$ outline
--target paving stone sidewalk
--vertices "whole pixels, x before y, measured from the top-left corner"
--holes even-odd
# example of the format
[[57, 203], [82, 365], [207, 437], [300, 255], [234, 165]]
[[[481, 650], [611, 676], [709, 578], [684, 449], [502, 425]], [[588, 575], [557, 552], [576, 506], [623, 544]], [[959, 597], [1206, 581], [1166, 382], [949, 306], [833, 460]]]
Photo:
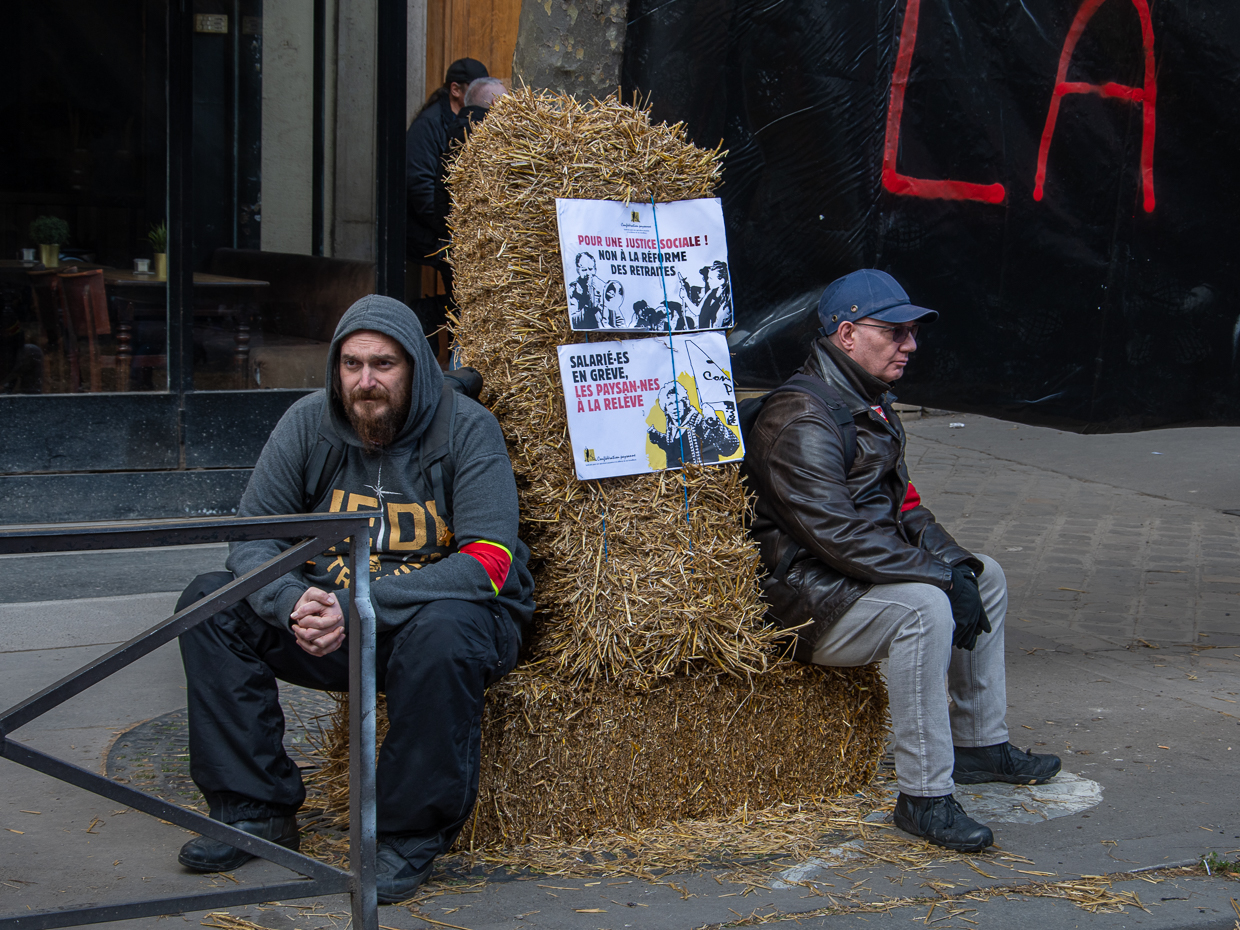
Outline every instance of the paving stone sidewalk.
[[914, 422], [907, 461], [912, 478], [936, 516], [965, 547], [993, 555], [1004, 566], [1016, 621], [1055, 625], [1124, 647], [1182, 645], [1208, 647], [1212, 636], [1236, 643], [1240, 608], [1240, 516], [1103, 483], [1105, 462], [1099, 462], [1099, 481], [1072, 479], [1037, 467], [1015, 464], [985, 453], [924, 441]]
[[[1178, 431], [1185, 458], [1143, 472], [1149, 447], [1169, 436], [1078, 437], [957, 414], [909, 422], [909, 471], [928, 504], [964, 545], [1000, 559], [1011, 591], [1008, 633], [1009, 724], [1015, 742], [1057, 752], [1090, 805], [1057, 813], [1020, 788], [963, 798], [1003, 819], [993, 823], [1004, 854], [1015, 858], [931, 863], [918, 868], [857, 858], [849, 849], [824, 849], [809, 863], [771, 862], [759, 882], [718, 868], [650, 883], [618, 878], [550, 878], [498, 872], [483, 882], [438, 880], [419, 908], [387, 907], [379, 915], [384, 927], [542, 928], [572, 930], [722, 926], [797, 920], [798, 927], [903, 926], [914, 920], [935, 927], [1185, 927], [1238, 930], [1240, 885], [1229, 877], [1167, 869], [1212, 853], [1227, 860], [1240, 857], [1240, 828], [1234, 784], [1240, 729], [1240, 518], [1221, 511], [1240, 505], [1240, 483], [1226, 484], [1240, 431]], [[232, 881], [186, 876], [173, 863], [183, 832], [56, 785], [0, 760], [0, 917], [73, 902], [203, 890]], [[215, 567], [219, 552], [199, 549], [181, 570], [162, 564], [147, 588], [132, 581], [135, 565], [108, 556], [107, 582], [92, 585], [88, 559], [43, 564], [96, 597], [52, 604], [75, 595], [45, 585], [28, 604], [0, 604], [0, 701], [7, 705], [125, 635], [127, 610], [136, 603], [153, 616], [168, 605], [182, 576]], [[184, 707], [177, 658], [167, 651], [31, 735], [42, 746], [99, 769], [115, 736]], [[336, 898], [227, 910], [234, 917], [272, 928], [346, 927], [348, 902]], [[1063, 895], [1064, 882], [1136, 869], [1157, 870], [1090, 885], [1120, 896], [1135, 891], [1138, 901], [1095, 915]], [[124, 923], [137, 927], [229, 925], [225, 918], [191, 915]], [[284, 880], [289, 873], [257, 861], [237, 871], [240, 883]], [[13, 573], [31, 564], [0, 560]], [[1056, 895], [1017, 887], [1033, 882]]]

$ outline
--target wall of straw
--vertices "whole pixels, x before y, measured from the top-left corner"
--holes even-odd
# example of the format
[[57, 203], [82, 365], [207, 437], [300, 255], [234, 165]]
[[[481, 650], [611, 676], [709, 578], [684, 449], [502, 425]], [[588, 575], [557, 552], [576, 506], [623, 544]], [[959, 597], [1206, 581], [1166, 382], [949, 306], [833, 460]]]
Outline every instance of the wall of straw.
[[870, 780], [884, 748], [883, 729], [870, 724], [882, 720], [886, 699], [876, 668], [842, 671], [785, 665], [745, 682], [721, 676], [708, 679], [671, 678], [646, 691], [600, 683], [584, 688], [545, 676], [520, 671], [491, 690], [484, 719], [481, 788], [473, 822], [464, 830], [459, 846], [520, 845], [573, 841], [603, 832], [629, 832], [669, 822], [709, 819], [744, 808], [756, 811], [774, 804], [856, 791]]
[[555, 206], [556, 197], [660, 202], [711, 196], [720, 180], [722, 153], [689, 145], [681, 126], [651, 125], [646, 114], [613, 98], [593, 105], [526, 90], [502, 97], [456, 159], [449, 180], [454, 196], [452, 259], [456, 267], [455, 295], [461, 310], [453, 328], [463, 362], [483, 372], [487, 402], [503, 426], [520, 487], [525, 538], [538, 562], [537, 597], [542, 609], [541, 638], [535, 653], [555, 673], [579, 681], [599, 679], [641, 688], [672, 675], [750, 674], [764, 670], [770, 662], [757, 594], [758, 558], [741, 525], [746, 499], [734, 465], [579, 483], [573, 465], [555, 347], [588, 339], [571, 330], [559, 252]]
[[738, 518], [746, 503], [735, 466], [711, 467], [585, 483], [576, 480], [571, 454], [555, 347], [587, 339], [570, 328], [556, 229], [555, 197], [667, 201], [710, 196], [720, 180], [721, 153], [690, 146], [680, 126], [651, 126], [645, 113], [612, 99], [587, 107], [570, 98], [523, 90], [502, 98], [456, 159], [449, 180], [454, 196], [452, 259], [456, 267], [455, 295], [461, 310], [453, 328], [463, 362], [483, 372], [486, 401], [502, 424], [522, 495], [523, 532], [537, 565], [541, 636], [534, 653], [555, 673], [579, 681], [600, 679], [642, 688], [671, 675], [748, 674], [764, 670], [770, 661], [756, 593], [757, 557]]
[[[743, 526], [748, 500], [736, 465], [722, 465], [587, 482], [575, 478], [556, 348], [588, 339], [570, 328], [556, 226], [556, 197], [663, 202], [711, 196], [720, 182], [722, 152], [699, 149], [686, 140], [682, 126], [651, 125], [645, 112], [610, 99], [585, 106], [568, 97], [520, 90], [500, 99], [457, 156], [451, 169], [454, 288], [459, 311], [452, 323], [462, 362], [483, 373], [485, 402], [502, 424], [520, 493], [523, 537], [531, 549], [539, 612], [531, 663], [490, 690], [484, 722], [481, 792], [476, 814], [461, 842], [486, 845], [579, 838], [604, 830], [621, 831], [853, 790], [870, 778], [884, 747], [886, 695], [876, 669], [826, 670], [796, 666], [779, 657], [758, 596], [759, 558]], [[347, 729], [341, 721], [327, 739], [327, 763], [320, 775], [330, 807], [347, 808]]]

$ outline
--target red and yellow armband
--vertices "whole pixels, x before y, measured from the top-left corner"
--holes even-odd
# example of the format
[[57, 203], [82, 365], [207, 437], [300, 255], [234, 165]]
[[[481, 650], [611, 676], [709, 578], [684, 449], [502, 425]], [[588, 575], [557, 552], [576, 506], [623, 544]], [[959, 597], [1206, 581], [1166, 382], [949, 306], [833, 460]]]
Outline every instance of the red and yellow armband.
[[901, 512], [905, 512], [915, 508], [921, 505], [921, 497], [910, 480], [908, 486], [907, 493], [901, 508]]
[[512, 561], [512, 553], [500, 543], [484, 540], [480, 540], [461, 547], [460, 551], [476, 559], [486, 571], [496, 596], [502, 588], [506, 580]]

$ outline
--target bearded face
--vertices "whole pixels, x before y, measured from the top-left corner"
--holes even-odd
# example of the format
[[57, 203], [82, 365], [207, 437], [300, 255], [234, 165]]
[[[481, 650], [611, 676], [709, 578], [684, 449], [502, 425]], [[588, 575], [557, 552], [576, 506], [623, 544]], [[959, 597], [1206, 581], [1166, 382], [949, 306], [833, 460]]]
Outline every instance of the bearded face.
[[391, 388], [381, 384], [364, 387], [359, 386], [345, 393], [344, 406], [347, 417], [367, 452], [376, 452], [391, 444], [405, 422], [411, 406], [410, 379], [407, 374], [401, 383]]
[[411, 405], [412, 364], [399, 344], [386, 335], [363, 331], [352, 335], [342, 344], [339, 371], [339, 393], [345, 413], [367, 452], [376, 452], [391, 444], [406, 421]]

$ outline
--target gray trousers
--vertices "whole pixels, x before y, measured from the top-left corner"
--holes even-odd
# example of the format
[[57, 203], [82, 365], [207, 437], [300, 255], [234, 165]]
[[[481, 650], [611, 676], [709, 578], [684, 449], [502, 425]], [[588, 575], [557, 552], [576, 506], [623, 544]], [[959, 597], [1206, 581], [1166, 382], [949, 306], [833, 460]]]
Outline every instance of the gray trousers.
[[980, 634], [973, 651], [952, 648], [954, 625], [948, 594], [933, 585], [913, 583], [876, 585], [833, 624], [815, 646], [813, 663], [826, 666], [851, 667], [888, 659], [887, 682], [897, 778], [900, 791], [911, 796], [932, 797], [953, 793], [954, 746], [977, 747], [1007, 742], [1004, 621], [1007, 605], [1007, 587], [1002, 568], [991, 557], [980, 555], [985, 568], [979, 578], [979, 590], [993, 632]]

